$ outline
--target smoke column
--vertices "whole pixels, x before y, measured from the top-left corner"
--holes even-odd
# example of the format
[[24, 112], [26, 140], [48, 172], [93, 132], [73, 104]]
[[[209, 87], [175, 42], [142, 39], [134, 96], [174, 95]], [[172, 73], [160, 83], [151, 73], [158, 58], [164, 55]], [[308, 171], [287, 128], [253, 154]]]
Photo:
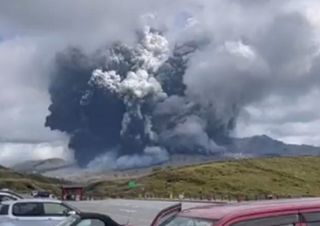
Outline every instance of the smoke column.
[[[98, 167], [112, 169], [123, 169], [147, 166], [167, 161], [171, 154], [181, 153], [209, 155], [226, 152], [225, 146], [231, 142], [230, 133], [235, 128], [238, 116], [246, 105], [263, 100], [271, 95], [297, 96], [320, 83], [317, 76], [319, 57], [313, 39], [312, 27], [302, 14], [288, 11], [270, 15], [273, 19], [257, 20], [260, 26], [243, 26], [243, 31], [239, 32], [229, 24], [215, 27], [208, 32], [193, 18], [188, 19], [189, 25], [197, 32], [191, 33], [192, 39], [185, 38], [169, 42], [164, 31], [147, 26], [136, 33], [136, 42], [129, 45], [120, 41], [101, 48], [92, 54], [84, 54], [80, 48], [70, 48], [58, 54], [49, 90], [52, 102], [49, 108], [50, 114], [46, 119], [46, 126], [66, 133], [70, 138], [69, 147], [75, 151], [75, 157], [81, 166]], [[247, 8], [238, 4], [237, 12], [247, 12]], [[242, 23], [250, 21], [244, 13]], [[233, 33], [225, 31], [228, 26]], [[254, 3], [252, 8], [258, 7]], [[237, 28], [242, 24], [235, 24]]]
[[[75, 150], [76, 159], [83, 166], [92, 161], [102, 161], [101, 158], [116, 160], [115, 168], [127, 168], [143, 166], [160, 163], [167, 160], [169, 153], [190, 152], [209, 153], [221, 150], [208, 135], [206, 126], [207, 122], [201, 118], [201, 109], [194, 103], [185, 97], [185, 87], [183, 79], [189, 56], [198, 49], [198, 44], [193, 42], [176, 45], [171, 52], [168, 41], [161, 32], [146, 26], [142, 31], [137, 34], [138, 40], [135, 46], [131, 47], [121, 43], [116, 43], [110, 48], [105, 49], [105, 52], [98, 51], [92, 56], [87, 56], [76, 48], [71, 48], [58, 55], [56, 59], [57, 69], [53, 78], [50, 89], [53, 104], [48, 108], [51, 112], [46, 121], [46, 126], [71, 134], [69, 147]], [[218, 136], [220, 131], [213, 131]], [[227, 131], [222, 132], [225, 136]]]

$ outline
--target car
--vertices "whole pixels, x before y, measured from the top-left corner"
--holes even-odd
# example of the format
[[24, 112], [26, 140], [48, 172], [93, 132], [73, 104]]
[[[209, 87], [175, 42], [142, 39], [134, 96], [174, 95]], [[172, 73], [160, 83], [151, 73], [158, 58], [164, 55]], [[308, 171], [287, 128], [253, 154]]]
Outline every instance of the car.
[[152, 222], [151, 226], [232, 226], [320, 226], [320, 198], [298, 198], [296, 199], [273, 200], [244, 202], [229, 204], [219, 204], [203, 206], [182, 210], [181, 204], [177, 204], [161, 211]]
[[49, 198], [50, 197], [50, 193], [45, 191], [38, 191], [32, 196], [35, 198]]
[[32, 191], [31, 194], [32, 197], [35, 198], [44, 198], [57, 199], [57, 197], [53, 194], [49, 192], [45, 191]]
[[46, 199], [20, 199], [22, 200], [8, 201], [2, 202], [0, 205], [0, 226], [8, 224], [12, 224], [16, 226], [51, 226], [55, 225], [68, 217], [73, 214], [79, 213], [79, 210], [63, 202], [58, 200]]
[[55, 226], [122, 226], [116, 222], [109, 217], [109, 216], [102, 214], [94, 213], [90, 213], [80, 212], [80, 213], [72, 215], [71, 216]]
[[9, 191], [2, 191], [4, 190], [0, 191], [0, 203], [2, 203], [4, 201], [16, 200], [23, 199], [23, 197], [13, 192]]

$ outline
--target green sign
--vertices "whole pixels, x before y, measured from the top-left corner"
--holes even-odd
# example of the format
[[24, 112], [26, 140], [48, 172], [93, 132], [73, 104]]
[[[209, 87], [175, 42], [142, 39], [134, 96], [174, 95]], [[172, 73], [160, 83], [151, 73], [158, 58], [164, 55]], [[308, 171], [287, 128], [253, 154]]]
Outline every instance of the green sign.
[[129, 189], [133, 189], [137, 187], [136, 182], [134, 181], [129, 181], [128, 185]]

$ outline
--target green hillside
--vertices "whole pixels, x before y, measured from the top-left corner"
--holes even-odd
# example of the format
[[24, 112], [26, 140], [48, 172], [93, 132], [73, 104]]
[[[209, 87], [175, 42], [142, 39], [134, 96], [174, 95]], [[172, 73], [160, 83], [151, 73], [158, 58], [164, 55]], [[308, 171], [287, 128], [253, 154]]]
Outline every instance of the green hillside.
[[99, 195], [105, 197], [139, 197], [147, 194], [156, 197], [169, 197], [171, 192], [174, 198], [183, 193], [185, 197], [194, 198], [204, 198], [213, 196], [217, 198], [230, 198], [245, 197], [248, 199], [262, 198], [268, 195], [276, 195], [281, 197], [296, 196], [320, 196], [320, 157], [293, 157], [291, 158], [272, 158], [245, 160], [222, 162], [177, 168], [173, 168], [155, 169], [151, 175], [136, 180], [137, 187], [134, 189], [128, 189], [128, 181], [121, 180], [117, 181], [104, 181], [92, 184], [87, 188], [88, 193]]
[[6, 188], [19, 192], [29, 192], [33, 190], [44, 190], [49, 191], [55, 194], [59, 194], [59, 186], [61, 183], [61, 181], [57, 179], [54, 179], [32, 174], [32, 175], [28, 174], [24, 174], [12, 171], [12, 170], [5, 168], [1, 166], [0, 169], [0, 188]]
[[[129, 198], [137, 198], [147, 196], [162, 198], [177, 197], [182, 193], [187, 198], [209, 198], [214, 197], [218, 199], [224, 198], [235, 199], [240, 197], [248, 199], [264, 198], [269, 195], [275, 195], [280, 197], [297, 196], [320, 196], [320, 157], [294, 157], [290, 158], [270, 158], [221, 162], [174, 168], [169, 167], [163, 168], [155, 168], [151, 174], [134, 180], [135, 183], [128, 186], [129, 180], [124, 180], [102, 181], [90, 184], [86, 188], [86, 195], [102, 198], [112, 197]], [[0, 188], [8, 188], [20, 192], [29, 192], [32, 190], [47, 190], [59, 195], [59, 185], [66, 182], [37, 175], [30, 175], [15, 172], [6, 168], [0, 167]]]

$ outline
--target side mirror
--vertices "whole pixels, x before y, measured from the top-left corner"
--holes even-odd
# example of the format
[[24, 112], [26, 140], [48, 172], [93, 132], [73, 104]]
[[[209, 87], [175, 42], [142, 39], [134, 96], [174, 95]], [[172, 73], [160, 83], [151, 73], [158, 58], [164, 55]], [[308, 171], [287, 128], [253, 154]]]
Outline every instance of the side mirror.
[[69, 217], [70, 215], [74, 215], [77, 214], [76, 211], [72, 210], [68, 212]]
[[72, 210], [68, 211], [67, 209], [65, 212], [64, 210], [64, 215], [69, 216], [78, 214], [75, 212], [77, 211]]

